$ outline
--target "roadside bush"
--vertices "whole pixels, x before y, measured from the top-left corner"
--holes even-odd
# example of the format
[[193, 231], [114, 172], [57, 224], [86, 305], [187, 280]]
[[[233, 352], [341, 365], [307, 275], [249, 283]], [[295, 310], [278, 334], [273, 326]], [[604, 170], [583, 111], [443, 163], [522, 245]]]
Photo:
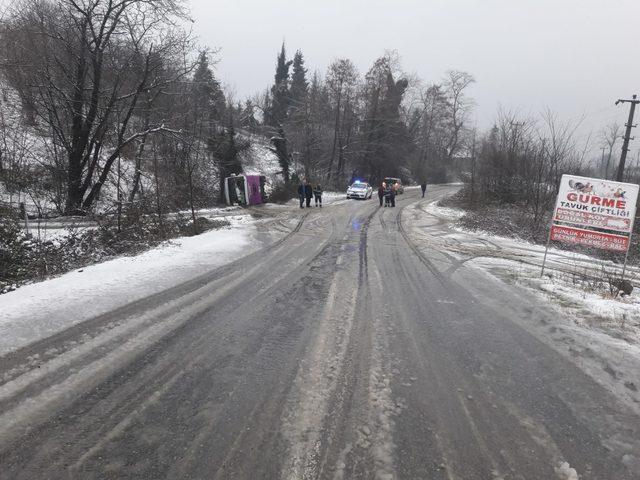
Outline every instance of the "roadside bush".
[[[524, 205], [515, 203], [507, 204], [495, 199], [491, 201], [485, 199], [481, 202], [471, 202], [470, 186], [467, 185], [453, 195], [443, 199], [438, 203], [443, 206], [463, 209], [465, 213], [458, 222], [462, 228], [472, 231], [481, 231], [500, 236], [515, 238], [542, 245], [546, 244], [549, 232], [550, 222], [553, 208], [549, 207], [546, 211], [539, 213], [537, 217]], [[583, 253], [594, 257], [619, 263], [624, 262], [624, 256], [618, 253], [575, 245], [568, 245], [554, 241], [553, 248]], [[640, 262], [640, 221], [636, 220], [629, 250], [628, 262], [636, 264]]]
[[[65, 236], [55, 240], [40, 240], [22, 231], [16, 212], [0, 209], [0, 293], [6, 293], [27, 282], [41, 279], [112, 258], [121, 255], [134, 255], [157, 245], [166, 240], [180, 236], [194, 235], [192, 222], [185, 217], [176, 217], [165, 219], [161, 224], [157, 216], [145, 215], [134, 209], [128, 210], [122, 214], [119, 229], [117, 217], [113, 215], [98, 217], [98, 228], [79, 230], [73, 229]], [[197, 223], [199, 233], [214, 229], [222, 228], [231, 225], [226, 219], [209, 219], [199, 216]]]
[[297, 196], [296, 188], [297, 190], [297, 183], [293, 183], [286, 185], [283, 183], [277, 183], [273, 188], [269, 196], [269, 201], [275, 203], [286, 203], [291, 199]]
[[18, 222], [18, 215], [14, 210], [4, 207], [0, 207], [0, 291], [4, 289], [19, 277], [29, 256], [29, 247], [28, 240], [23, 234]]
[[[223, 228], [231, 225], [229, 221], [224, 219], [208, 219], [204, 217], [196, 217], [196, 225], [198, 233], [202, 233], [209, 230]], [[183, 219], [176, 223], [180, 236], [193, 236], [194, 232], [193, 223], [189, 218], [188, 222]]]
[[48, 275], [67, 271], [69, 263], [73, 261], [73, 255], [77, 249], [75, 244], [79, 237], [72, 234], [62, 242], [42, 241], [23, 231], [19, 223], [18, 216], [14, 212], [5, 210], [1, 212], [0, 229], [0, 292], [5, 293], [26, 280], [43, 278]]

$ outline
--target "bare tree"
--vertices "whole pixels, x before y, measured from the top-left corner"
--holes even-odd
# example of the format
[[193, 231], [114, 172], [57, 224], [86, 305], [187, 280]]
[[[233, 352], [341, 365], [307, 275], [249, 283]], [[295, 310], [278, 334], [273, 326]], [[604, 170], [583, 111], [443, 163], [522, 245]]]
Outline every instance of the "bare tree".
[[449, 104], [449, 113], [448, 117], [449, 125], [449, 139], [447, 147], [447, 154], [450, 160], [461, 150], [462, 136], [465, 131], [470, 113], [474, 104], [473, 100], [467, 95], [467, 88], [476, 81], [471, 74], [461, 71], [449, 71], [443, 84], [443, 88]]
[[142, 128], [132, 128], [141, 98], [151, 92], [155, 92], [183, 77], [193, 68], [193, 63], [185, 61], [184, 53], [190, 44], [189, 37], [172, 27], [185, 13], [179, 0], [160, 0], [152, 2], [141, 0], [24, 0], [13, 9], [6, 22], [2, 40], [9, 48], [8, 71], [15, 84], [20, 86], [23, 98], [32, 103], [38, 118], [51, 128], [55, 142], [66, 152], [67, 169], [65, 213], [84, 213], [93, 207], [116, 160], [127, 145], [150, 134], [169, 130], [162, 121]]
[[482, 200], [481, 205], [496, 202], [502, 205], [509, 204], [519, 207], [528, 214], [522, 218], [529, 218], [534, 231], [550, 209], [556, 195], [556, 186], [562, 174], [569, 172], [579, 174], [584, 164], [585, 148], [578, 144], [576, 133], [579, 123], [563, 122], [550, 110], [545, 111], [539, 118], [523, 117], [516, 112], [500, 110], [493, 128], [480, 140], [474, 160], [473, 185], [467, 192], [473, 191], [475, 200]]
[[445, 166], [448, 160], [449, 130], [449, 105], [447, 97], [441, 85], [433, 84], [426, 87], [420, 94], [419, 99], [414, 103], [412, 133], [417, 147], [410, 166], [414, 178], [422, 182], [430, 181], [434, 182], [446, 180], [446, 170]]
[[601, 138], [603, 146], [608, 149], [608, 153], [606, 157], [606, 163], [602, 166], [604, 171], [604, 178], [608, 180], [609, 176], [610, 168], [613, 169], [614, 165], [612, 163], [612, 155], [619, 138], [622, 136], [622, 126], [616, 122], [613, 122], [606, 126], [601, 133]]
[[327, 171], [327, 180], [331, 179], [336, 153], [337, 151], [339, 156], [337, 174], [344, 170], [344, 150], [346, 138], [350, 136], [352, 123], [348, 121], [349, 112], [352, 108], [352, 104], [356, 89], [358, 78], [358, 74], [354, 64], [348, 59], [338, 59], [331, 63], [328, 69], [326, 80], [331, 99], [334, 118], [333, 133], [333, 141]]

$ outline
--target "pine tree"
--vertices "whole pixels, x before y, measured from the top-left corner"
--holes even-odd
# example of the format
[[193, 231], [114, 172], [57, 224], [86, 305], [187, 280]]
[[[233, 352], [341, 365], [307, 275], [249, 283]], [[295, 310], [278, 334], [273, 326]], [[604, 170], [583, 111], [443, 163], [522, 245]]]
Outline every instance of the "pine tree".
[[275, 80], [274, 84], [271, 90], [272, 97], [270, 106], [267, 117], [267, 122], [273, 126], [281, 125], [285, 121], [290, 101], [289, 84], [289, 71], [292, 61], [286, 61], [286, 55], [285, 44], [283, 43], [277, 61]]
[[193, 76], [193, 83], [192, 96], [193, 108], [197, 111], [204, 109], [204, 113], [207, 121], [218, 121], [222, 120], [225, 110], [225, 99], [219, 83], [215, 77], [209, 65], [208, 52], [202, 51], [199, 57], [198, 64]]
[[308, 83], [306, 77], [307, 71], [304, 66], [304, 60], [302, 52], [298, 50], [295, 55], [293, 61], [293, 68], [290, 91], [291, 104], [297, 111], [305, 103], [308, 92]]
[[258, 122], [255, 117], [255, 106], [251, 100], [247, 99], [241, 113], [240, 118], [240, 125], [243, 127], [251, 130], [257, 128]]

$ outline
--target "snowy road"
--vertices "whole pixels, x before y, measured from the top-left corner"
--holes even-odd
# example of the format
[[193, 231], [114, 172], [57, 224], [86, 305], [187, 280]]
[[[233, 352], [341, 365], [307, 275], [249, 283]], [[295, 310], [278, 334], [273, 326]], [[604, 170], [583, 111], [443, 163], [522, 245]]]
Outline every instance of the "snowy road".
[[[339, 202], [304, 215], [292, 233], [267, 248], [165, 291], [74, 327], [0, 358], [0, 479], [406, 479], [494, 479], [622, 480], [640, 478], [640, 420], [637, 411], [582, 370], [578, 363], [522, 326], [522, 319], [541, 324], [552, 323], [557, 312], [526, 291], [502, 283], [438, 249], [423, 248], [411, 208], [430, 203], [453, 188], [433, 187], [422, 201], [414, 189], [399, 197], [396, 209], [378, 208], [377, 200]], [[440, 221], [419, 225], [437, 235]]]

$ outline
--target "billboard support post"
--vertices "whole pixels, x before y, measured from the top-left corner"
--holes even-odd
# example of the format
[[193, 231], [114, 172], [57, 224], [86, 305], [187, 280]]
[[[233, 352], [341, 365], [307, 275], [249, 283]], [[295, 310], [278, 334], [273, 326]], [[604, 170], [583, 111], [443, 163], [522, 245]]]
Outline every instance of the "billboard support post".
[[551, 226], [553, 223], [553, 215], [549, 226], [549, 231], [547, 240], [545, 248], [545, 251], [542, 264], [541, 273], [541, 277], [545, 276], [544, 275], [544, 271], [548, 252], [548, 251], [551, 238]]
[[626, 251], [625, 257], [622, 271], [620, 281], [618, 282], [615, 297], [618, 297], [622, 288], [624, 279], [625, 276], [627, 263], [629, 250]]

